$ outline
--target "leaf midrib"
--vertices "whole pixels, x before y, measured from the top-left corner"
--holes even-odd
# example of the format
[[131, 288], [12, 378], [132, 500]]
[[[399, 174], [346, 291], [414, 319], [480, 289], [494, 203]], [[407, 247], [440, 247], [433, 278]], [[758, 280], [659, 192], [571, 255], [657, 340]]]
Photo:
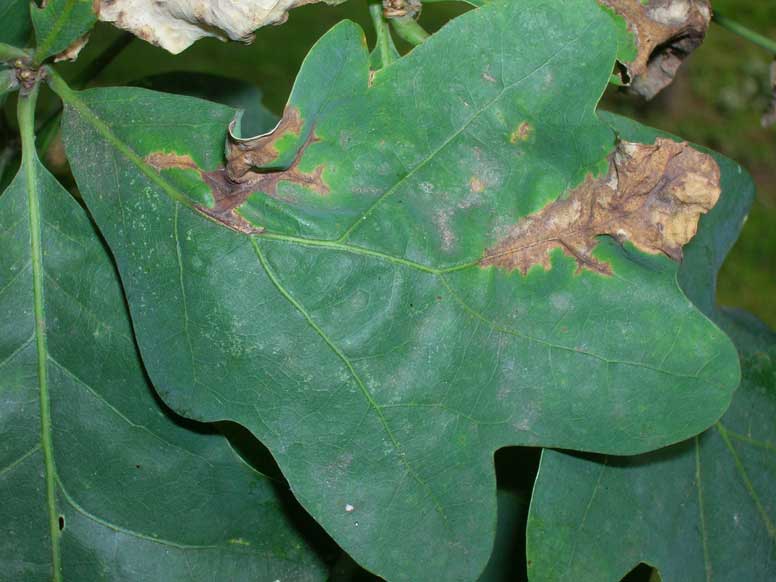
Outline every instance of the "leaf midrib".
[[28, 202], [33, 288], [33, 310], [34, 314], [41, 430], [41, 445], [43, 453], [46, 496], [46, 502], [49, 515], [49, 530], [51, 546], [52, 574], [54, 582], [61, 582], [61, 550], [59, 540], [60, 536], [56, 500], [55, 466], [53, 450], [47, 359], [48, 355], [43, 284], [43, 258], [42, 247], [40, 197], [37, 169], [37, 154], [35, 148], [34, 123], [34, 111], [37, 93], [36, 89], [32, 95], [20, 97], [18, 108], [19, 125], [22, 136], [22, 154]]

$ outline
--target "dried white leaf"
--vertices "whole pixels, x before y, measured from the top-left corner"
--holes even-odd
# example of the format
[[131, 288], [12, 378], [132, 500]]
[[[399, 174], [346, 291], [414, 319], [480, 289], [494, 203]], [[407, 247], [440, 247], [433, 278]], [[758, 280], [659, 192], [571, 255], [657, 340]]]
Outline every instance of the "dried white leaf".
[[245, 42], [253, 41], [253, 31], [265, 25], [282, 23], [286, 20], [288, 10], [294, 7], [315, 2], [320, 0], [99, 0], [99, 19], [109, 22], [175, 54], [181, 52], [197, 40], [208, 36]]

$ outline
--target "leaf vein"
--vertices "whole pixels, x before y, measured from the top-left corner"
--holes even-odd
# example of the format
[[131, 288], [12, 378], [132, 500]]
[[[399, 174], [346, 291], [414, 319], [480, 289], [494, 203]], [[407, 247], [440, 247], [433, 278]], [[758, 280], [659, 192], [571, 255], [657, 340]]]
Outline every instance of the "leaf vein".
[[318, 325], [307, 312], [302, 304], [298, 301], [285, 289], [277, 278], [267, 262], [259, 246], [256, 238], [252, 236], [251, 241], [259, 263], [269, 279], [281, 295], [297, 310], [307, 323], [344, 364], [356, 383], [360, 391], [376, 414], [380, 423], [397, 453], [401, 462], [416, 482], [426, 489], [435, 505], [435, 509], [442, 519], [446, 527], [450, 527], [444, 509], [431, 488], [417, 473], [407, 459], [403, 449], [393, 433], [379, 405], [368, 390], [349, 359]]

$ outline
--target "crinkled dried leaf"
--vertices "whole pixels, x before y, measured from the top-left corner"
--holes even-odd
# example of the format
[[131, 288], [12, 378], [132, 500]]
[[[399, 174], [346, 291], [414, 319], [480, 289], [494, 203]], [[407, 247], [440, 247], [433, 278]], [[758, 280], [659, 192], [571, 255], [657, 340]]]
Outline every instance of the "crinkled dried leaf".
[[719, 169], [713, 159], [689, 146], [665, 139], [658, 139], [653, 146], [622, 141], [609, 159], [609, 171], [601, 178], [588, 177], [583, 184], [569, 192], [567, 196], [548, 205], [538, 212], [523, 219], [496, 245], [486, 250], [482, 263], [508, 269], [518, 269], [525, 275], [535, 264], [551, 269], [551, 251], [557, 247], [576, 260], [580, 269], [589, 269], [607, 275], [611, 274], [611, 268], [593, 257], [597, 236], [606, 234], [623, 241], [629, 241], [642, 251], [653, 253], [662, 252], [676, 260], [682, 260], [682, 248], [695, 234], [699, 218], [716, 204], [719, 194]]
[[[287, 18], [289, 9], [321, 0], [180, 0], [165, 2], [157, 0], [99, 0], [99, 18], [131, 32], [140, 38], [176, 54], [182, 51], [199, 39], [205, 37], [215, 37], [225, 40], [248, 42], [253, 40], [253, 31], [267, 25], [284, 23]], [[329, 4], [335, 4], [344, 0], [322, 0]]]
[[[244, 424], [271, 450], [298, 499], [355, 560], [388, 580], [473, 580], [482, 572], [490, 553], [496, 514], [493, 451], [507, 445], [529, 444], [636, 453], [681, 440], [709, 426], [725, 411], [739, 377], [738, 358], [728, 338], [691, 305], [676, 283], [677, 264], [664, 254], [645, 254], [630, 243], [599, 235], [592, 257], [610, 267], [612, 276], [577, 267], [576, 260], [553, 250], [549, 269], [509, 270], [482, 265], [481, 258], [522, 219], [563, 198], [588, 177], [605, 174], [617, 139], [594, 109], [610, 77], [618, 47], [614, 19], [593, 0], [500, 0], [456, 19], [406, 56], [371, 76], [361, 30], [342, 22], [317, 43], [303, 65], [286, 111], [286, 124], [252, 149], [230, 148], [229, 168], [224, 167], [224, 142], [233, 110], [201, 101], [128, 88], [93, 90], [77, 94], [55, 83], [66, 103], [64, 140], [82, 194], [117, 258], [144, 359], [156, 387], [177, 411], [196, 418], [230, 418]], [[245, 221], [254, 231], [233, 227], [224, 216]]]
[[624, 18], [636, 41], [637, 51], [633, 59], [623, 63], [624, 69], [620, 71], [622, 83], [649, 100], [671, 83], [679, 67], [686, 57], [702, 43], [712, 16], [711, 6], [708, 0], [598, 0], [604, 5], [609, 7]]

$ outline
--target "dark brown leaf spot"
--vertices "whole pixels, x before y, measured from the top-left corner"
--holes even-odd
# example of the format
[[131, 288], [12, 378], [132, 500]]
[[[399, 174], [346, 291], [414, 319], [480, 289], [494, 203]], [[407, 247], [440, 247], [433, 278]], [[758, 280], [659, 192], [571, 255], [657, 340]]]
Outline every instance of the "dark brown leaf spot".
[[[201, 170], [190, 156], [166, 152], [153, 152], [145, 157], [145, 161], [157, 171], [174, 168], [196, 170], [210, 189], [214, 200], [213, 208], [195, 204], [197, 210], [213, 220], [231, 229], [247, 234], [259, 234], [265, 229], [253, 225], [237, 213], [238, 207], [243, 204], [250, 195], [258, 191], [273, 197], [278, 197], [277, 189], [280, 182], [292, 182], [321, 195], [327, 195], [329, 190], [322, 178], [323, 167], [319, 166], [307, 174], [299, 169], [301, 159], [308, 146], [317, 139], [312, 131], [308, 138], [299, 150], [290, 166], [285, 170], [266, 172], [250, 170], [245, 173], [240, 181], [232, 180], [227, 167], [208, 172]], [[264, 142], [270, 148], [274, 148], [272, 140]]]
[[640, 0], [598, 0], [602, 4], [609, 7], [625, 19], [629, 29], [635, 36], [637, 47], [637, 55], [633, 61], [622, 64], [624, 68], [619, 71], [623, 83], [630, 86], [633, 91], [649, 99], [671, 83], [682, 61], [702, 43], [709, 25], [712, 13], [709, 0], [650, 0], [645, 4]]
[[654, 145], [621, 142], [609, 159], [609, 171], [601, 179], [590, 176], [579, 186], [560, 199], [518, 222], [507, 236], [485, 252], [481, 265], [521, 271], [524, 275], [534, 264], [550, 269], [550, 252], [557, 247], [578, 262], [578, 272], [585, 269], [605, 275], [611, 274], [611, 266], [592, 256], [598, 235], [610, 235], [620, 241], [628, 240], [640, 250], [650, 253], [663, 253], [675, 260], [681, 260], [683, 246], [695, 235], [699, 218], [716, 204], [720, 193], [720, 173], [717, 164], [711, 157], [692, 148], [687, 144], [659, 138]]
[[282, 118], [272, 131], [250, 139], [238, 139], [233, 135], [234, 122], [230, 124], [227, 142], [227, 172], [230, 179], [236, 182], [250, 181], [251, 176], [245, 177], [255, 168], [262, 168], [271, 163], [278, 157], [278, 151], [276, 145], [279, 140], [289, 134], [299, 135], [303, 127], [303, 121], [297, 108], [287, 107]]
[[322, 181], [322, 174], [323, 168], [319, 166], [310, 175], [298, 170], [298, 164], [304, 150], [304, 146], [300, 151], [292, 164], [287, 170], [264, 173], [251, 172], [251, 180], [240, 183], [233, 182], [229, 177], [226, 169], [222, 168], [212, 172], [202, 174], [203, 178], [210, 187], [216, 203], [212, 209], [197, 205], [199, 211], [233, 229], [249, 234], [261, 233], [263, 229], [255, 227], [236, 213], [236, 209], [254, 192], [262, 192], [270, 196], [277, 197], [277, 187], [280, 182], [292, 182], [322, 194], [328, 193], [328, 189]]
[[170, 169], [192, 170], [198, 172], [203, 180], [210, 187], [215, 203], [214, 208], [208, 208], [199, 204], [193, 206], [201, 213], [231, 229], [247, 234], [257, 234], [263, 232], [262, 228], [253, 225], [234, 212], [234, 208], [245, 200], [251, 192], [242, 192], [242, 186], [229, 181], [225, 176], [223, 168], [209, 173], [201, 170], [194, 160], [188, 155], [183, 155], [172, 152], [152, 152], [143, 159], [158, 172]]

